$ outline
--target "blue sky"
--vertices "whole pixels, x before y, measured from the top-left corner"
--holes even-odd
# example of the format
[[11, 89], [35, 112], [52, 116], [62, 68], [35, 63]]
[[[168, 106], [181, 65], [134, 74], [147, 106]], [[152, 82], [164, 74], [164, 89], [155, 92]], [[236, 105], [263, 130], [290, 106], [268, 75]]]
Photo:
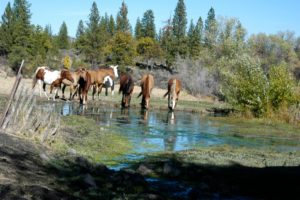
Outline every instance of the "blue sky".
[[[201, 16], [204, 21], [207, 16], [208, 10], [212, 7], [215, 9], [216, 17], [235, 18], [239, 19], [247, 31], [248, 35], [260, 33], [275, 34], [281, 31], [294, 31], [296, 36], [300, 36], [300, 1], [296, 0], [208, 0], [185, 0], [188, 22], [192, 19], [195, 21]], [[28, 0], [31, 5], [30, 9], [32, 14], [31, 22], [45, 27], [48, 23], [51, 25], [53, 33], [57, 34], [63, 21], [67, 24], [69, 35], [75, 36], [79, 20], [87, 21], [93, 1], [94, 0], [53, 0], [49, 1], [43, 0]], [[144, 12], [148, 9], [152, 9], [154, 12], [157, 31], [165, 22], [171, 15], [172, 17], [178, 0], [125, 0], [129, 10], [128, 17], [133, 28], [136, 22], [137, 17], [142, 18]], [[95, 0], [101, 16], [106, 13], [115, 17], [120, 7], [123, 0]], [[0, 0], [0, 15], [2, 15], [9, 0]]]

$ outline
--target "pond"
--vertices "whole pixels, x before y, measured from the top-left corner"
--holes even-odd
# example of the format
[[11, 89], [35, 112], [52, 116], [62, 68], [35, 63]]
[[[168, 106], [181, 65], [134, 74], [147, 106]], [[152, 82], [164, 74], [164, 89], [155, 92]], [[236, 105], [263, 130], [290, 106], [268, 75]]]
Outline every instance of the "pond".
[[[66, 102], [58, 106], [62, 115], [83, 115], [87, 117], [92, 118], [101, 126], [113, 129], [125, 136], [131, 141], [134, 146], [132, 154], [124, 156], [129, 160], [139, 158], [145, 153], [167, 151], [176, 151], [192, 149], [200, 147], [205, 147], [221, 145], [227, 145], [235, 147], [243, 147], [267, 150], [273, 150], [283, 152], [300, 151], [300, 145], [298, 140], [292, 140], [288, 138], [280, 137], [262, 137], [261, 132], [272, 131], [279, 131], [275, 128], [271, 129], [262, 125], [253, 125], [245, 123], [230, 123], [225, 120], [221, 120], [210, 115], [202, 115], [198, 113], [179, 111], [172, 112], [157, 110], [151, 110], [147, 111], [136, 109], [122, 109], [108, 106], [92, 107], [84, 109], [77, 104]], [[244, 137], [238, 133], [243, 130], [258, 132]]]

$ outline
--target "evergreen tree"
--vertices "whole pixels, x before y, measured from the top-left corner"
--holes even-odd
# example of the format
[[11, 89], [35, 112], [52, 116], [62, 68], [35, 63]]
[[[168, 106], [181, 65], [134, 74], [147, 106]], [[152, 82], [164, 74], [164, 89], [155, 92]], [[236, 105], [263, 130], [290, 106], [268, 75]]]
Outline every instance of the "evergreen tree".
[[113, 36], [115, 32], [115, 21], [112, 15], [111, 15], [109, 19], [108, 31], [111, 37], [112, 36]]
[[204, 37], [205, 45], [210, 48], [211, 48], [216, 44], [217, 34], [217, 22], [215, 18], [215, 12], [213, 8], [211, 7], [208, 13], [207, 20], [206, 18], [205, 25], [205, 39]]
[[131, 28], [128, 18], [127, 19], [128, 10], [127, 6], [123, 0], [120, 10], [117, 15], [117, 31], [119, 31], [127, 33], [131, 33]]
[[65, 22], [63, 22], [60, 28], [57, 38], [57, 43], [59, 48], [62, 49], [68, 49], [69, 47], [69, 42], [68, 33], [67, 26]]
[[13, 5], [12, 12], [13, 10], [12, 25], [13, 30], [12, 35], [12, 42], [13, 42], [11, 47], [9, 57], [8, 55], [10, 65], [15, 72], [17, 72], [22, 59], [26, 59], [24, 58], [30, 59], [31, 38], [33, 31], [32, 27], [30, 23], [31, 14], [30, 11], [30, 4], [25, 0], [15, 0]]
[[100, 61], [102, 54], [102, 49], [104, 41], [101, 35], [100, 28], [100, 17], [96, 2], [93, 2], [90, 15], [89, 16], [89, 20], [87, 24], [86, 39], [86, 43], [84, 44], [84, 48], [82, 49], [86, 57], [86, 58], [93, 66], [100, 62]]
[[173, 46], [174, 50], [174, 56], [176, 56], [178, 54], [183, 57], [187, 55], [188, 50], [187, 45], [188, 47], [188, 42], [186, 36], [186, 29], [187, 25], [186, 10], [184, 2], [184, 0], [178, 0], [178, 2], [175, 11], [172, 23], [173, 25], [173, 30], [174, 42]]
[[186, 17], [186, 10], [184, 2], [184, 0], [178, 0], [178, 2], [175, 11], [173, 19], [173, 35], [178, 39], [183, 39], [186, 35], [187, 18]]
[[76, 35], [76, 39], [77, 39], [84, 34], [84, 24], [82, 20], [80, 20], [77, 28]]
[[2, 16], [1, 30], [0, 45], [0, 55], [7, 55], [11, 50], [11, 49], [13, 42], [13, 36], [12, 38], [13, 30], [13, 12], [9, 1]]
[[147, 10], [144, 14], [142, 20], [141, 25], [142, 23], [142, 33], [143, 37], [149, 37], [153, 39], [155, 39], [156, 35], [155, 25], [154, 20], [154, 14], [152, 10]]
[[143, 37], [143, 32], [142, 34], [143, 29], [142, 31], [143, 28], [139, 17], [138, 16], [135, 28], [135, 38], [137, 39], [141, 39], [139, 38]]

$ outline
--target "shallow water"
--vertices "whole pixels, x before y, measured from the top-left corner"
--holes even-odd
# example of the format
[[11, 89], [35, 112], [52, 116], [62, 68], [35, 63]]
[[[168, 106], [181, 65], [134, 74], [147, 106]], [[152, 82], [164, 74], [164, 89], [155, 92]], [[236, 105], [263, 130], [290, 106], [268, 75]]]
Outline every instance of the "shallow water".
[[[133, 155], [126, 155], [129, 157], [144, 153], [162, 151], [175, 151], [186, 150], [199, 147], [204, 147], [222, 145], [227, 145], [237, 147], [255, 148], [280, 151], [300, 151], [300, 145], [298, 141], [281, 138], [268, 138], [260, 137], [258, 133], [250, 137], [241, 137], [230, 134], [226, 134], [238, 131], [244, 125], [229, 123], [195, 113], [179, 111], [172, 112], [156, 110], [144, 111], [133, 109], [122, 109], [102, 106], [97, 108], [90, 108], [84, 109], [76, 104], [66, 102], [60, 106], [62, 115], [67, 115], [78, 114], [93, 118], [97, 124], [111, 128], [125, 136], [132, 142], [134, 146]], [[253, 129], [256, 131], [266, 131], [264, 126]]]

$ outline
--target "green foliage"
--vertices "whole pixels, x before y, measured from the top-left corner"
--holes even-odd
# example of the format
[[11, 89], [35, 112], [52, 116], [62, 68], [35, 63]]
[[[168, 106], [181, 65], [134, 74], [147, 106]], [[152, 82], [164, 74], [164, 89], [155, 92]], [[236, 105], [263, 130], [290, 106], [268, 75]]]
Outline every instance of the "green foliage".
[[133, 39], [131, 35], [132, 34], [121, 32], [117, 32], [112, 39], [106, 50], [106, 54], [111, 58], [111, 62], [119, 65], [122, 67], [127, 66], [133, 64], [133, 60], [135, 55], [136, 55], [135, 46]]
[[117, 22], [116, 27], [117, 31], [128, 33], [131, 33], [131, 28], [128, 18], [127, 19], [128, 10], [127, 6], [123, 0], [120, 10], [117, 15]]
[[143, 36], [142, 31], [143, 27], [142, 29], [142, 25], [140, 19], [141, 18], [137, 18], [137, 21], [135, 27], [135, 34], [134, 34], [136, 39], [139, 39]]
[[273, 108], [276, 109], [281, 108], [279, 107], [284, 105], [282, 104], [286, 104], [289, 106], [296, 102], [295, 89], [296, 86], [295, 81], [290, 72], [289, 72], [286, 64], [283, 63], [278, 66], [272, 66], [269, 71], [269, 90], [268, 94], [269, 96], [269, 100]]
[[157, 38], [156, 37], [156, 31], [154, 21], [154, 14], [152, 10], [148, 10], [144, 13], [141, 24], [142, 28], [142, 37], [149, 37], [153, 39]]
[[215, 18], [215, 12], [213, 8], [210, 8], [209, 13], [208, 11], [207, 19], [205, 21], [205, 36], [204, 40], [205, 44], [208, 48], [213, 48], [216, 43], [217, 35], [217, 30], [218, 26], [217, 21]]
[[186, 35], [187, 20], [186, 15], [186, 10], [184, 2], [184, 0], [178, 0], [177, 6], [176, 6], [174, 15], [172, 23], [173, 27], [173, 32], [174, 36], [178, 39], [183, 39]]
[[238, 109], [243, 111], [247, 111], [249, 110], [253, 113], [258, 116], [262, 115], [266, 111], [268, 100], [267, 96], [268, 92], [268, 81], [261, 67], [259, 62], [249, 56], [249, 55], [244, 54], [236, 57], [235, 59], [229, 60], [222, 59], [220, 62], [225, 62], [223, 63], [230, 66], [222, 70], [223, 76], [223, 86], [222, 91], [227, 101]]
[[195, 27], [192, 20], [190, 26], [188, 33], [188, 39], [189, 53], [190, 57], [194, 58], [198, 56], [199, 56], [201, 50], [202, 42], [202, 36], [203, 22], [201, 17], [199, 17], [198, 21]]
[[152, 58], [157, 58], [161, 57], [162, 53], [162, 51], [159, 46], [157, 42], [152, 38], [148, 37], [142, 37], [144, 38], [140, 38], [137, 42], [137, 53], [143, 57], [144, 59], [148, 60]]
[[57, 44], [60, 49], [69, 49], [70, 44], [69, 43], [68, 33], [67, 26], [65, 22], [63, 22], [60, 28], [57, 38]]

